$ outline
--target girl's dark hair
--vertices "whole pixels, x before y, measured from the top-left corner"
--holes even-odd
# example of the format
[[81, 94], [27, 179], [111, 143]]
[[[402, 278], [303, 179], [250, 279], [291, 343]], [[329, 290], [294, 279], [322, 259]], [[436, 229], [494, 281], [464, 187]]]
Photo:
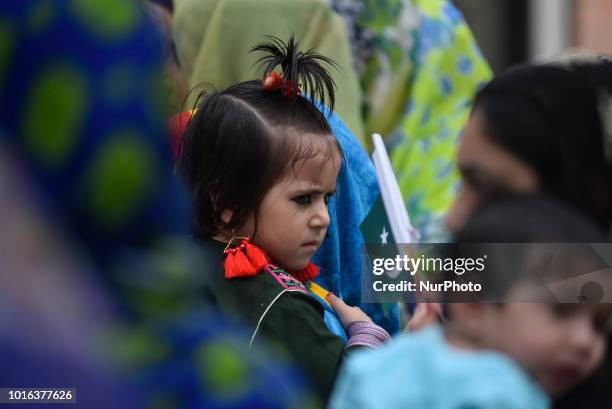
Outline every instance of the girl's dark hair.
[[612, 91], [612, 63], [603, 59], [596, 63], [576, 63], [564, 67], [551, 65], [523, 66], [509, 70], [497, 77], [479, 91], [475, 99], [474, 110], [483, 113], [485, 133], [493, 142], [527, 163], [537, 174], [543, 191], [572, 204], [588, 214], [602, 228], [609, 230], [612, 212], [612, 166], [606, 159], [604, 151], [604, 137], [599, 109], [602, 94], [610, 95]]
[[[588, 244], [605, 242], [605, 236], [599, 227], [590, 219], [570, 206], [541, 194], [529, 194], [500, 197], [485, 203], [454, 236], [455, 245], [449, 247], [448, 257], [477, 259], [487, 253], [486, 267], [481, 271], [476, 271], [459, 278], [452, 272], [447, 273], [446, 278], [460, 282], [472, 280], [481, 284], [483, 291], [477, 295], [447, 294], [445, 301], [449, 302], [474, 301], [481, 297], [489, 301], [502, 302], [510, 289], [523, 280], [536, 280], [542, 284], [578, 276], [587, 272], [591, 272], [608, 267]], [[555, 258], [555, 263], [547, 268], [546, 261]], [[503, 243], [513, 243], [513, 245], [499, 246]], [[563, 267], [553, 269], [553, 265]]]
[[587, 217], [579, 212], [575, 208], [544, 194], [535, 193], [531, 194], [510, 194], [497, 197], [482, 204], [478, 211], [471, 217], [463, 228], [454, 235], [454, 242], [462, 243], [592, 243], [604, 241], [605, 237], [600, 229]]
[[[202, 100], [183, 137], [178, 169], [180, 175], [193, 195], [196, 218], [195, 233], [202, 236], [211, 236], [222, 231], [241, 228], [251, 214], [256, 214], [267, 191], [300, 162], [321, 153], [320, 142], [326, 147], [323, 153], [327, 159], [332, 158], [335, 152], [342, 152], [323, 113], [314, 105], [315, 99], [333, 106], [335, 85], [328, 72], [319, 63], [323, 62], [334, 65], [333, 61], [311, 51], [301, 52], [292, 36], [286, 44], [277, 38], [269, 37], [270, 41], [255, 46], [251, 51], [264, 51], [270, 54], [259, 60], [266, 64], [264, 76], [280, 65], [285, 79], [288, 75], [293, 85], [301, 82], [303, 95], [287, 95], [282, 88], [273, 91], [265, 90], [261, 80], [246, 81], [207, 95], [203, 93], [197, 98]], [[221, 215], [226, 208], [234, 213], [228, 223], [223, 222]]]

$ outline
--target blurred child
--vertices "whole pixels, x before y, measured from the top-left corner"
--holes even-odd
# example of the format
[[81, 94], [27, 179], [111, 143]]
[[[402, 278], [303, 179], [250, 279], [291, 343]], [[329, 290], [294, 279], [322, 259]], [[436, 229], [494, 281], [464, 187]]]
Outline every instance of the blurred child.
[[[609, 235], [612, 216], [612, 128], [610, 103], [612, 92], [612, 61], [606, 56], [572, 56], [544, 65], [529, 65], [516, 67], [498, 75], [477, 94], [471, 116], [458, 149], [457, 162], [463, 181], [447, 220], [449, 230], [457, 231], [486, 198], [499, 192], [543, 192], [580, 210]], [[612, 407], [612, 396], [609, 392], [612, 384], [612, 354], [609, 348], [607, 363], [586, 385], [558, 402], [557, 408], [589, 408]]]
[[[407, 334], [380, 350], [356, 356], [346, 365], [331, 400], [330, 408], [497, 408], [546, 408], [550, 406], [549, 398], [561, 395], [593, 372], [602, 360], [606, 342], [605, 329], [612, 307], [602, 304], [525, 303], [521, 289], [528, 288], [544, 275], [541, 269], [517, 269], [513, 267], [544, 256], [538, 247], [530, 247], [528, 251], [520, 253], [511, 268], [485, 268], [481, 274], [483, 282], [501, 281], [506, 285], [494, 295], [500, 303], [448, 303], [449, 318], [444, 327], [432, 326], [420, 332]], [[485, 243], [495, 241], [519, 243], [549, 241], [562, 242], [600, 242], [601, 237], [597, 229], [575, 214], [543, 198], [531, 197], [506, 200], [492, 205], [475, 216], [456, 237], [458, 242]], [[591, 266], [592, 259], [571, 260], [573, 255], [561, 256], [570, 265]]]
[[[264, 81], [246, 81], [203, 97], [184, 137], [179, 172], [192, 192], [196, 214], [195, 229], [210, 262], [205, 266], [214, 282], [210, 296], [222, 310], [235, 314], [253, 326], [251, 344], [263, 337], [285, 348], [302, 366], [324, 399], [329, 395], [345, 349], [343, 340], [328, 330], [323, 318], [323, 307], [310, 293], [304, 284], [317, 276], [319, 270], [310, 260], [325, 238], [330, 221], [327, 204], [334, 193], [342, 159], [342, 153], [325, 117], [315, 106], [314, 101], [327, 102], [333, 108], [335, 83], [320, 63], [334, 64], [330, 59], [312, 52], [300, 52], [292, 37], [286, 44], [270, 36], [269, 41], [252, 48], [267, 53], [260, 60], [265, 67]], [[367, 315], [357, 308], [349, 307], [332, 294], [328, 299], [349, 335], [346, 348], [359, 346], [374, 347], [390, 338], [383, 329], [373, 324]], [[282, 67], [282, 74], [274, 70], [278, 66]]]

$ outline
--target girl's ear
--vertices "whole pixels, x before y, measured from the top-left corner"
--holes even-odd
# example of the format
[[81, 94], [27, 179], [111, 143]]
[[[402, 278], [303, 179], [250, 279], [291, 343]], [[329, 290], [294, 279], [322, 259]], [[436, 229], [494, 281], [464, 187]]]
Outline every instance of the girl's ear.
[[449, 307], [452, 316], [470, 322], [476, 321], [482, 317], [483, 309], [483, 305], [478, 303], [450, 303]]
[[488, 305], [480, 303], [453, 303], [448, 305], [450, 313], [450, 320], [455, 322], [463, 329], [464, 333], [468, 334], [472, 337], [477, 337], [481, 335], [481, 327], [487, 314], [487, 309], [492, 307]]
[[221, 219], [226, 225], [231, 220], [233, 216], [233, 212], [232, 211], [228, 209], [224, 209], [221, 214]]
[[505, 305], [501, 304], [481, 302], [482, 303], [456, 304], [453, 305], [454, 309], [453, 313], [459, 315], [456, 317], [462, 321], [458, 324], [463, 327], [464, 334], [472, 338], [473, 345], [479, 345], [483, 347], [489, 348], [492, 341], [498, 332]]
[[[228, 209], [224, 209], [221, 213], [221, 219], [224, 224], [230, 223], [229, 222], [233, 216], [233, 211], [232, 211]], [[218, 195], [210, 193], [209, 192], [209, 197], [216, 212], [218, 210], [217, 201], [217, 197]]]

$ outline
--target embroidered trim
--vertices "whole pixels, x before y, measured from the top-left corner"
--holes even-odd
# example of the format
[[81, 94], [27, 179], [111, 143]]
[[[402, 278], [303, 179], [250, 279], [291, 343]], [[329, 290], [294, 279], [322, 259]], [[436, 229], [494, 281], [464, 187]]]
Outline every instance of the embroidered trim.
[[285, 290], [295, 292], [301, 292], [308, 295], [308, 291], [304, 284], [296, 278], [282, 269], [275, 266], [271, 264], [269, 264], [264, 268]]
[[[249, 350], [252, 346], [252, 344], [258, 332], [261, 323], [274, 303], [280, 298], [280, 296], [286, 292], [291, 291], [287, 289], [285, 289], [278, 294], [267, 307], [266, 309], [261, 316], [253, 333], [249, 343]], [[267, 271], [267, 266], [266, 269]]]

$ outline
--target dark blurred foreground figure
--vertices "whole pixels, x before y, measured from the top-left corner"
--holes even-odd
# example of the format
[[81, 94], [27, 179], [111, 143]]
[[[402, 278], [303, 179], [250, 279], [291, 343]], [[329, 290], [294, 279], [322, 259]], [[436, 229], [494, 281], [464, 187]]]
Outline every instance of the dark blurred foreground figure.
[[317, 404], [302, 388], [301, 376], [279, 356], [257, 349], [249, 351], [246, 331], [210, 310], [202, 295], [207, 279], [195, 273], [201, 268], [199, 253], [187, 238], [189, 209], [181, 189], [172, 172], [172, 158], [166, 133], [160, 38], [137, 1], [113, 0], [32, 1], [9, 2], [0, 6], [0, 220], [0, 360], [0, 386], [20, 388], [76, 388], [77, 407], [93, 408], [148, 407], [204, 408], [255, 407], [311, 407]]

